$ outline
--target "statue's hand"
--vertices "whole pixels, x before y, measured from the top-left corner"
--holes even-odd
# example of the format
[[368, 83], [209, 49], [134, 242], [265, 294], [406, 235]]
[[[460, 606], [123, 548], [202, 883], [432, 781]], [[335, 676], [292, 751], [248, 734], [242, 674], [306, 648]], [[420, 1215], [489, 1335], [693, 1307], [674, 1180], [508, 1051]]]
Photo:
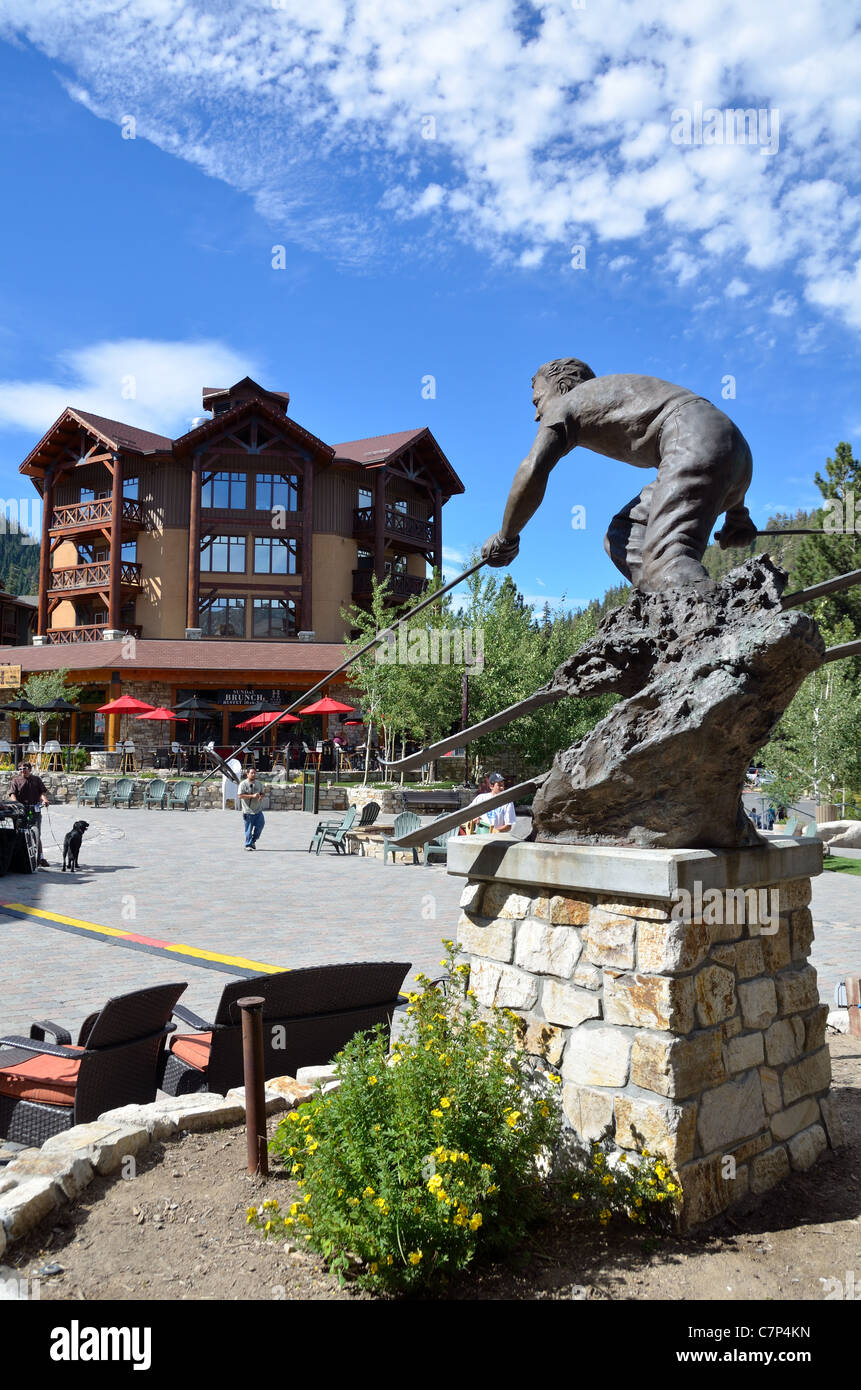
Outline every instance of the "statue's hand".
[[501, 567], [510, 564], [519, 553], [520, 536], [509, 539], [498, 533], [489, 538], [482, 547], [481, 558], [492, 567]]
[[728, 518], [721, 530], [715, 532], [714, 538], [719, 544], [721, 549], [746, 547], [752, 544], [757, 538], [757, 529], [752, 519], [748, 515], [746, 519], [731, 520]]

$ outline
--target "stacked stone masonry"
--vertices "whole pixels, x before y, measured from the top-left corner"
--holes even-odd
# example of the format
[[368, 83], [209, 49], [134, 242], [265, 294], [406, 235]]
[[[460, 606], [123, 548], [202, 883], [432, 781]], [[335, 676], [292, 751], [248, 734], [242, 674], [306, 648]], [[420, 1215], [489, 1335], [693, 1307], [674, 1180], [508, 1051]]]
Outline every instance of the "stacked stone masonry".
[[[807, 963], [813, 937], [808, 875], [775, 883], [770, 898], [731, 893], [732, 911], [707, 907], [690, 922], [673, 918], [674, 898], [525, 884], [519, 872], [506, 881], [506, 858], [498, 851], [499, 873], [488, 880], [471, 876], [462, 896], [457, 938], [471, 963], [471, 984], [480, 1005], [511, 1008], [523, 1017], [522, 1043], [544, 1066], [560, 1073], [565, 1119], [585, 1142], [610, 1134], [618, 1148], [661, 1154], [678, 1174], [683, 1194], [682, 1224], [697, 1225], [737, 1202], [763, 1193], [791, 1172], [809, 1168], [825, 1148], [843, 1142], [830, 1095], [831, 1068], [825, 1033], [827, 1007], [819, 1003], [815, 970]], [[469, 851], [458, 849], [463, 868], [449, 854], [449, 871], [469, 873]], [[576, 882], [577, 856], [596, 852], [565, 846]], [[546, 847], [523, 845], [516, 853], [534, 858]], [[638, 860], [661, 851], [630, 851]], [[558, 881], [558, 861], [549, 877]]]

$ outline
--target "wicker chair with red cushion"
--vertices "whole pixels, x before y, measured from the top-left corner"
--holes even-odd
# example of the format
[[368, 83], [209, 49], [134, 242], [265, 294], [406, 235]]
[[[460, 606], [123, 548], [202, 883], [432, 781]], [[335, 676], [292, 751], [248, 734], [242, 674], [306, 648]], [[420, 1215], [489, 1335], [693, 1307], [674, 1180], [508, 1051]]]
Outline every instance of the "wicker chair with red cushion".
[[389, 1031], [393, 1011], [402, 1003], [398, 992], [410, 967], [408, 963], [368, 962], [305, 968], [238, 980], [225, 986], [212, 1024], [180, 1005], [173, 1015], [197, 1031], [173, 1036], [166, 1049], [160, 1087], [172, 1096], [206, 1090], [221, 1093], [243, 1084], [241, 1014], [236, 1001], [246, 996], [263, 996], [264, 1077], [295, 1075], [299, 1067], [327, 1064], [355, 1033], [381, 1025]]
[[[152, 987], [109, 999], [103, 1008], [85, 1019], [74, 1047], [68, 1031], [49, 1021], [34, 1022], [28, 1036], [0, 1036], [0, 1138], [34, 1146], [74, 1125], [95, 1120], [101, 1113], [127, 1104], [151, 1102], [155, 1098], [165, 1039], [175, 1028], [170, 1015], [186, 986], [185, 982]], [[55, 1039], [53, 1043], [45, 1041], [46, 1033]]]

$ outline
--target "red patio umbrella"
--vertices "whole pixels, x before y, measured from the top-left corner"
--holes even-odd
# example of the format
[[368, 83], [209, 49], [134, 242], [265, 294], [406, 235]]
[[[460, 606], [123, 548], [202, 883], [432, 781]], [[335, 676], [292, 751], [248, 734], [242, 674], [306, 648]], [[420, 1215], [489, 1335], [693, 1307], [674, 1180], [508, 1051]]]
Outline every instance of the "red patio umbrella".
[[126, 695], [99, 707], [98, 712], [115, 713], [136, 713], [151, 711], [154, 707], [147, 703]]
[[143, 720], [172, 721], [179, 722], [190, 722], [185, 717], [179, 716], [164, 707], [155, 707], [147, 712], [137, 715], [136, 720]]
[[302, 722], [294, 715], [283, 715], [279, 712], [262, 712], [238, 724], [236, 728], [252, 728], [263, 727], [277, 722], [286, 724], [292, 722], [297, 723]]
[[353, 707], [326, 696], [299, 711], [301, 715], [323, 714], [347, 712], [352, 712]]

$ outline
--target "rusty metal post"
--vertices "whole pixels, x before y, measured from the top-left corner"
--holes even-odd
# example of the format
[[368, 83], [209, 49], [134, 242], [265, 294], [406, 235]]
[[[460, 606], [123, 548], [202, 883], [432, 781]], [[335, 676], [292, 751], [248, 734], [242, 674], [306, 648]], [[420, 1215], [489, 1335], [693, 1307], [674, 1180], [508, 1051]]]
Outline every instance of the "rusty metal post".
[[847, 996], [847, 1003], [849, 1022], [849, 1034], [857, 1038], [861, 1038], [861, 974], [846, 975], [845, 981]]
[[247, 1140], [248, 1172], [253, 1175], [268, 1176], [268, 1160], [264, 1084], [263, 1014], [264, 999], [257, 995], [236, 1000], [242, 1014], [242, 1034]]

